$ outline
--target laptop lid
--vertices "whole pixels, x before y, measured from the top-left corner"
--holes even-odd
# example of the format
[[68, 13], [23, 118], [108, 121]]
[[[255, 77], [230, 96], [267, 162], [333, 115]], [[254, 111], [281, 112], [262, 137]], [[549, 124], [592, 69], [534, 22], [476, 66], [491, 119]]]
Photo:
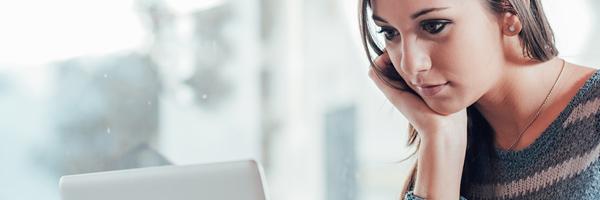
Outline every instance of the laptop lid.
[[194, 165], [155, 167], [85, 174], [62, 176], [59, 184], [62, 200], [190, 200], [267, 200], [264, 188], [264, 180], [261, 167], [256, 161], [241, 161]]

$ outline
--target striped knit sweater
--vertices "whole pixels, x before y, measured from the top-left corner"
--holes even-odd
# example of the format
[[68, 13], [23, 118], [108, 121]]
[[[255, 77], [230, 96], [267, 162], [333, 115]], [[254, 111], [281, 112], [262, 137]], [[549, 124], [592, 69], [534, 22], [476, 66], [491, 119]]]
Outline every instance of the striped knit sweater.
[[[509, 199], [513, 200], [532, 199], [572, 199], [583, 200], [600, 199], [600, 161], [599, 163], [600, 149], [600, 71], [596, 71], [578, 92], [568, 105], [535, 142], [523, 150], [515, 151], [506, 151], [495, 148], [496, 156], [483, 156], [478, 158], [470, 171], [473, 182], [461, 199], [475, 200], [480, 199]], [[407, 199], [420, 200], [411, 191], [406, 195]]]

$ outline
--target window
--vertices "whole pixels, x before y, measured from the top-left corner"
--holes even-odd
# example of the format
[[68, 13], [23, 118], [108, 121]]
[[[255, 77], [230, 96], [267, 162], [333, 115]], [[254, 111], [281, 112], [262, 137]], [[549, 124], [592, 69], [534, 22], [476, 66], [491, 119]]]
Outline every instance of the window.
[[[299, 0], [205, 0], [197, 1], [175, 0], [125, 0], [81, 1], [64, 0], [44, 1], [22, 0], [0, 2], [0, 129], [0, 188], [0, 199], [59, 199], [57, 187], [58, 179], [61, 175], [172, 164], [180, 165], [250, 158], [258, 159], [265, 166], [270, 195], [274, 199], [356, 200], [397, 199], [409, 163], [394, 163], [410, 153], [405, 147], [407, 122], [385, 99], [366, 76], [367, 64], [358, 36], [354, 2], [338, 0], [305, 1]], [[598, 66], [600, 40], [594, 37], [600, 30], [596, 22], [600, 18], [590, 11], [600, 7], [598, 1], [547, 1], [547, 12], [556, 32], [559, 48], [568, 60], [591, 66]]]

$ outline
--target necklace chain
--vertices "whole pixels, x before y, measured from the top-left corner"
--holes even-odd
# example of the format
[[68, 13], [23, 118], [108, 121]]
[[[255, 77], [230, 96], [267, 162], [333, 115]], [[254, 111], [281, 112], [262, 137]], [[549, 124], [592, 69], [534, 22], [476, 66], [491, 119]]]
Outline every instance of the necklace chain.
[[548, 101], [553, 91], [560, 79], [565, 67], [566, 63], [566, 62], [564, 59], [563, 62], [561, 69], [557, 78], [554, 83], [549, 92], [542, 103], [537, 110], [535, 115], [533, 119], [531, 120], [530, 121], [524, 130], [520, 132], [518, 137], [508, 149], [508, 151], [512, 150], [521, 139], [524, 134], [531, 126], [536, 119], [540, 116], [542, 109]]

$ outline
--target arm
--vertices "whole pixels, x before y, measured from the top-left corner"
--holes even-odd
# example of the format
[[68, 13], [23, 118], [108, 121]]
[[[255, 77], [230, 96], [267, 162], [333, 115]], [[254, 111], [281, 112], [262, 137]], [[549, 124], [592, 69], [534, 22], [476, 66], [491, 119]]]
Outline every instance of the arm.
[[[414, 195], [434, 200], [441, 199], [459, 199], [460, 195], [460, 185], [462, 173], [466, 150], [466, 134], [435, 134], [435, 139], [426, 139], [422, 140], [418, 153], [418, 161], [414, 191]], [[465, 137], [464, 139], [460, 137]]]
[[414, 195], [434, 200], [441, 199], [458, 199], [460, 196], [460, 185], [464, 161], [466, 152], [467, 134], [467, 118], [466, 108], [451, 114], [442, 114], [435, 111], [417, 94], [395, 88], [382, 79], [373, 68], [377, 68], [394, 67], [388, 54], [385, 50], [383, 54], [376, 58], [372, 67], [369, 71], [369, 75], [376, 85], [384, 94], [389, 101], [402, 113], [418, 132], [418, 136], [420, 141], [420, 146], [417, 153], [418, 159], [417, 172], [415, 176], [415, 182]]

